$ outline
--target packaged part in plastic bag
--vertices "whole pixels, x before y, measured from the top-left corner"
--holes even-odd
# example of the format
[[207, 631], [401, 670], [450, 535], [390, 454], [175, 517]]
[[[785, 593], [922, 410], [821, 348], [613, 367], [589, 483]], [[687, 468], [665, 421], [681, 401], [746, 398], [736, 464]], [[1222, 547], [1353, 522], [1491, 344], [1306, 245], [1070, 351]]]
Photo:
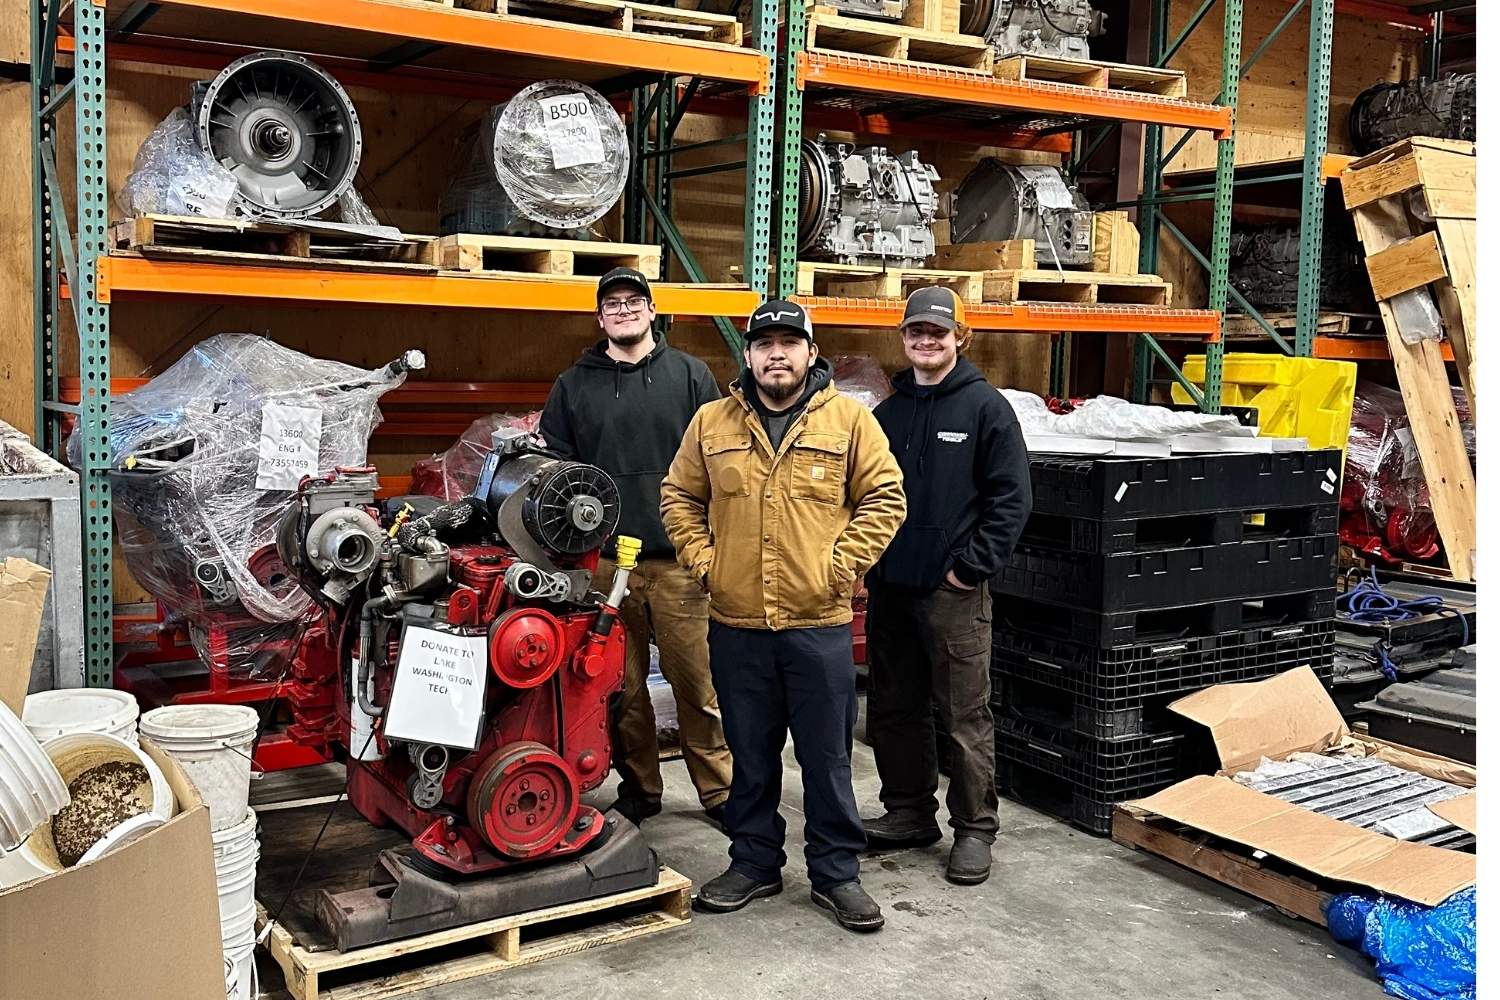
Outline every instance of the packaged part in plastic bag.
[[194, 124], [185, 108], [176, 108], [145, 139], [137, 152], [133, 168], [117, 196], [118, 207], [128, 218], [150, 213], [225, 219], [231, 214], [231, 206], [238, 192], [238, 184], [233, 174], [204, 151], [197, 140]]
[[442, 197], [439, 232], [555, 236], [588, 239], [593, 235], [587, 228], [611, 210], [623, 191], [629, 168], [629, 147], [621, 117], [601, 94], [579, 82], [553, 79], [531, 84], [502, 105], [495, 105], [466, 136], [459, 172]]
[[446, 501], [454, 501], [472, 494], [477, 485], [479, 475], [486, 458], [499, 441], [512, 437], [535, 434], [540, 421], [541, 410], [522, 414], [489, 414], [476, 419], [452, 445], [442, 453], [418, 461], [412, 467], [411, 491], [415, 494], [439, 497]]
[[1477, 968], [1476, 887], [1460, 890], [1435, 907], [1393, 898], [1353, 894], [1338, 894], [1329, 902], [1326, 912], [1328, 927], [1335, 940], [1356, 946], [1373, 959], [1387, 994], [1407, 1000], [1474, 1000]]
[[[407, 364], [401, 361], [373, 371], [308, 356], [256, 335], [229, 333], [206, 339], [150, 383], [113, 400], [108, 440], [115, 519], [123, 552], [132, 575], [175, 617], [185, 620], [195, 644], [210, 662], [237, 671], [261, 670], [272, 649], [291, 642], [312, 609], [308, 596], [288, 572], [277, 553], [277, 531], [302, 477], [365, 464], [369, 434], [379, 422], [378, 397], [404, 381]], [[68, 442], [69, 460], [78, 465], [80, 434], [76, 430]]]
[[842, 355], [833, 359], [832, 381], [840, 392], [853, 398], [870, 410], [894, 393], [893, 388], [884, 370], [872, 357], [865, 355]]

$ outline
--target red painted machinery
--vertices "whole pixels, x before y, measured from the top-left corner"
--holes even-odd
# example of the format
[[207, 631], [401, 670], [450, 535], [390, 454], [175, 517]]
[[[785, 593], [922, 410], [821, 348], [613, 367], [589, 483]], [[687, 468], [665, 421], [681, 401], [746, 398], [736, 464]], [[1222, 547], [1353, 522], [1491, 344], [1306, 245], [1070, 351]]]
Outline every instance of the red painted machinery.
[[[543, 905], [655, 882], [655, 858], [634, 827], [581, 801], [610, 771], [608, 703], [623, 681], [624, 632], [614, 625], [639, 542], [617, 539], [617, 569], [608, 595], [592, 591], [599, 550], [619, 522], [616, 484], [602, 470], [542, 453], [527, 439], [512, 439], [489, 455], [474, 494], [450, 503], [409, 498], [377, 504], [373, 469], [349, 469], [304, 481], [277, 537], [281, 559], [322, 611], [293, 658], [292, 681], [284, 693], [294, 718], [288, 737], [347, 760], [349, 802], [374, 824], [398, 826], [412, 837], [415, 850], [393, 873], [398, 881], [422, 880], [424, 889], [404, 887], [407, 906], [364, 896], [363, 906], [331, 901], [319, 911], [345, 948], [516, 909], [508, 873], [531, 874], [530, 896]], [[434, 899], [433, 881], [473, 884], [471, 876], [505, 872], [506, 892], [472, 889], [473, 901], [434, 922], [391, 929], [393, 911], [410, 912], [409, 898]], [[587, 853], [589, 860], [540, 885], [535, 864]], [[601, 864], [597, 850], [608, 840], [610, 862]]]

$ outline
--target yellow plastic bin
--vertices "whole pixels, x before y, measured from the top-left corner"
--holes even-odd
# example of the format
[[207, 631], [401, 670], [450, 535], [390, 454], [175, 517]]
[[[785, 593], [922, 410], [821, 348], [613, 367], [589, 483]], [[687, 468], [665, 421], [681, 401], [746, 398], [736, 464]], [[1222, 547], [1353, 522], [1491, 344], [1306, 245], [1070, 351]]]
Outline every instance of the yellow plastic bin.
[[[1254, 407], [1259, 412], [1258, 423], [1263, 436], [1306, 438], [1311, 449], [1334, 448], [1346, 451], [1358, 369], [1354, 362], [1284, 356], [1279, 354], [1237, 353], [1224, 355], [1221, 402], [1227, 406]], [[1188, 356], [1182, 368], [1186, 377], [1201, 388], [1205, 377], [1205, 355]], [[1188, 403], [1192, 401], [1181, 385], [1171, 385], [1173, 402]]]

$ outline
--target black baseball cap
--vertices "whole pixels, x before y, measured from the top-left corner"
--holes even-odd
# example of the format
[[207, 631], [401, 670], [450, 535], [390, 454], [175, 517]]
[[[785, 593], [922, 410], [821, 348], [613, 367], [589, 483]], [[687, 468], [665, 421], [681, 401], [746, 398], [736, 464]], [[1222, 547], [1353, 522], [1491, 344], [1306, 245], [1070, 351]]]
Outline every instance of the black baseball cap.
[[752, 314], [747, 325], [745, 339], [747, 343], [777, 330], [784, 330], [802, 335], [811, 343], [814, 339], [813, 326], [805, 309], [796, 303], [780, 299], [768, 301], [759, 306]]
[[963, 303], [950, 288], [943, 286], [928, 286], [916, 290], [908, 297], [903, 318], [901, 324], [902, 328], [914, 323], [924, 322], [933, 324], [947, 330], [956, 330], [965, 320]]
[[607, 291], [617, 285], [627, 285], [643, 294], [648, 301], [652, 301], [652, 294], [649, 282], [642, 272], [632, 268], [621, 266], [611, 270], [600, 278], [596, 290], [596, 305], [601, 304]]

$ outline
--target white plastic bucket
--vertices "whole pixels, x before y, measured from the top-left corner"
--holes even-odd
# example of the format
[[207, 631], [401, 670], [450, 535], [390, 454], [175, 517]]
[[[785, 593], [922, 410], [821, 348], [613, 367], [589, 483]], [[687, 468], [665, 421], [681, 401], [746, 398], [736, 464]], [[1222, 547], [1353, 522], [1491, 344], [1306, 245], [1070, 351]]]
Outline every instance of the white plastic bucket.
[[177, 760], [199, 791], [210, 811], [211, 829], [216, 832], [236, 827], [244, 821], [248, 807], [251, 755], [259, 724], [257, 712], [245, 706], [208, 704], [164, 706], [145, 713], [140, 720], [141, 732]]
[[0, 701], [0, 850], [13, 851], [39, 826], [70, 801], [66, 783], [39, 743], [5, 704]]
[[22, 720], [28, 730], [42, 743], [60, 736], [83, 732], [103, 732], [117, 737], [133, 745], [138, 744], [137, 723], [140, 713], [138, 703], [131, 693], [111, 689], [60, 689], [28, 695], [24, 701]]
[[256, 835], [256, 817], [253, 810], [249, 810], [246, 820], [237, 826], [213, 835], [213, 846], [220, 907], [221, 923], [240, 915], [248, 908], [252, 915], [253, 925], [255, 875], [259, 854], [259, 844]]
[[226, 941], [223, 946], [225, 978], [226, 1000], [255, 1000], [258, 992], [255, 971], [255, 939], [253, 931], [232, 942]]
[[[70, 785], [81, 775], [95, 767], [111, 762], [139, 763], [149, 776], [151, 799], [149, 814], [163, 823], [175, 814], [175, 798], [165, 776], [153, 760], [141, 750], [116, 737], [101, 733], [75, 733], [48, 741], [43, 749], [66, 785]], [[58, 857], [52, 830], [52, 817], [48, 817], [19, 849], [30, 862], [50, 872], [61, 871], [64, 866]], [[131, 816], [106, 834], [96, 846], [105, 845], [99, 850], [91, 850], [79, 861], [91, 860], [120, 843], [127, 832], [120, 829], [138, 818]], [[139, 830], [143, 824], [135, 822], [130, 831]]]
[[0, 852], [0, 890], [50, 874], [51, 872], [32, 862], [18, 850], [7, 853]]
[[235, 942], [247, 937], [253, 941], [254, 937], [256, 911], [253, 898], [248, 906], [221, 919], [221, 937], [226, 944]]

